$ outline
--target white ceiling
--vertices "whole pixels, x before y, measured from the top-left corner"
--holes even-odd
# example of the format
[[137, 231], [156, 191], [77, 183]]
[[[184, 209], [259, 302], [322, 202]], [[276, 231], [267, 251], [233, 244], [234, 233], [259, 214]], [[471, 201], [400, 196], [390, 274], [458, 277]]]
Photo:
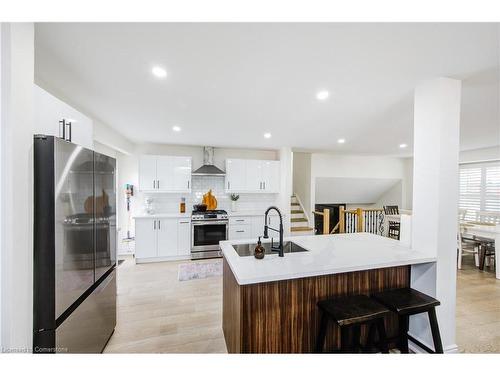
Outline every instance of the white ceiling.
[[[411, 153], [411, 148], [399, 150], [399, 143], [412, 143], [413, 109], [413, 89], [419, 82], [439, 76], [447, 76], [463, 80], [463, 94], [461, 148], [468, 149], [498, 145], [500, 140], [498, 71], [500, 42], [497, 24], [322, 24], [148, 23], [41, 23], [36, 25], [36, 82], [114, 128], [133, 141], [140, 142], [262, 148], [269, 149], [287, 146], [302, 150], [326, 150], [336, 152], [401, 155]], [[151, 69], [157, 63], [168, 70], [168, 77], [162, 81], [152, 76]], [[330, 90], [330, 98], [324, 102], [317, 101], [314, 94], [321, 89]], [[183, 128], [179, 134], [170, 129], [177, 123]], [[272, 132], [272, 139], [263, 139], [264, 132]], [[346, 138], [346, 144], [338, 145], [337, 138]]]

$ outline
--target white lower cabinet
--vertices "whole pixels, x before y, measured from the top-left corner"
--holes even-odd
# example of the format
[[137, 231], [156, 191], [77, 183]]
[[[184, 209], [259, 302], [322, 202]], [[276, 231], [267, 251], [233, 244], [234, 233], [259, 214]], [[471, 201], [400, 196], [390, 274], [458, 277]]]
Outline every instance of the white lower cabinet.
[[162, 260], [190, 258], [191, 227], [189, 219], [169, 218], [135, 218], [135, 237], [136, 245], [135, 254], [136, 262]]
[[[259, 216], [244, 216], [230, 217], [229, 222], [229, 240], [235, 240], [248, 239], [257, 242], [259, 236], [263, 238], [264, 230], [264, 225], [265, 215]], [[268, 218], [268, 225], [279, 230], [279, 217], [271, 214]], [[268, 230], [269, 237], [279, 239], [279, 233], [271, 230]]]
[[187, 219], [179, 220], [177, 229], [178, 231], [178, 243], [177, 256], [190, 256], [191, 248], [191, 222]]

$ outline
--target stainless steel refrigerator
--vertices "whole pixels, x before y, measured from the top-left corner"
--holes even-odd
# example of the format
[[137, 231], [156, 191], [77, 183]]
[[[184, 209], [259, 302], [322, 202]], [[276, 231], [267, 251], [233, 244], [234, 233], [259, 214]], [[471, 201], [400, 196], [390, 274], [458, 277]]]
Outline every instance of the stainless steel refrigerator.
[[115, 159], [53, 136], [35, 135], [34, 140], [34, 312], [33, 353], [101, 353], [116, 326], [116, 164]]

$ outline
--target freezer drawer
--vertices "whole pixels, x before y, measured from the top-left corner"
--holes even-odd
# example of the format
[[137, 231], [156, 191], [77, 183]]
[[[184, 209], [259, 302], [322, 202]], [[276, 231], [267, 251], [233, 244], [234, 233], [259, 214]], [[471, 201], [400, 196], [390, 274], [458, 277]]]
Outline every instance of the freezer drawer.
[[62, 353], [101, 353], [113, 332], [116, 324], [116, 269], [113, 270], [61, 325], [56, 330], [56, 344], [57, 352]]

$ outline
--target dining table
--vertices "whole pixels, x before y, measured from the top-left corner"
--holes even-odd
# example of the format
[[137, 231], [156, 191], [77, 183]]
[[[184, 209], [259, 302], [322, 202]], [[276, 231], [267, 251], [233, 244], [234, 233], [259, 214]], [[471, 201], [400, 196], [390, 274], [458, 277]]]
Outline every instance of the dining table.
[[497, 249], [500, 249], [500, 224], [493, 224], [477, 222], [465, 221], [461, 221], [460, 224], [462, 231], [463, 235], [470, 236], [475, 236], [485, 238], [494, 241], [495, 245], [495, 275], [496, 279], [500, 279], [500, 251]]

